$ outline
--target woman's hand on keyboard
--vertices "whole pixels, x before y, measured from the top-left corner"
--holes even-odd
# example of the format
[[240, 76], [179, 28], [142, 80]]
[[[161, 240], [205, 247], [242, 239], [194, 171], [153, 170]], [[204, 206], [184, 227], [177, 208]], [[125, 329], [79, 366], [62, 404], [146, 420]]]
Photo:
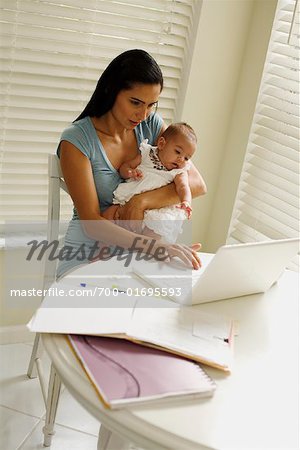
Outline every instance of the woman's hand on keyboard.
[[160, 260], [163, 260], [167, 262], [172, 258], [177, 257], [183, 261], [187, 266], [197, 270], [201, 267], [201, 261], [197, 252], [201, 247], [201, 243], [193, 244], [192, 246], [188, 246], [183, 244], [167, 244], [157, 241], [154, 247], [154, 251], [151, 253]]

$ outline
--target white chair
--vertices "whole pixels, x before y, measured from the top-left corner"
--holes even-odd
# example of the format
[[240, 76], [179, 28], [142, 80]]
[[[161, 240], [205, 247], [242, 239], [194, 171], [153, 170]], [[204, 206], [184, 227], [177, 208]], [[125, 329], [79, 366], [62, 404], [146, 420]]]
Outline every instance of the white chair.
[[[61, 381], [53, 364], [51, 364], [48, 388], [48, 393], [46, 388], [47, 381], [42, 369], [41, 359], [42, 353], [42, 346], [40, 334], [36, 334], [30, 361], [27, 372], [28, 378], [34, 378], [38, 377], [40, 384], [46, 408], [46, 416], [45, 425], [43, 429], [44, 437], [44, 446], [49, 447], [51, 443], [54, 432], [54, 426], [61, 386]], [[48, 243], [52, 242], [59, 239], [60, 200], [61, 189], [68, 193], [67, 187], [61, 170], [59, 158], [55, 155], [49, 155], [48, 160], [48, 175], [49, 179], [48, 190], [48, 212], [47, 239]], [[102, 425], [100, 428], [98, 442], [98, 449], [103, 450], [127, 448], [127, 443], [115, 435]], [[44, 271], [43, 289], [47, 290], [56, 279], [56, 275], [57, 261], [46, 257]]]
[[[42, 393], [46, 408], [46, 422], [43, 430], [44, 434], [44, 446], [50, 446], [52, 437], [56, 412], [60, 391], [61, 383], [53, 365], [51, 364], [49, 385], [48, 390], [48, 397], [47, 395], [46, 378], [43, 372], [41, 361], [42, 349], [40, 334], [36, 334], [30, 361], [27, 372], [28, 378], [34, 378], [38, 377], [41, 387]], [[60, 188], [68, 193], [66, 185], [64, 181], [60, 166], [59, 158], [55, 155], [48, 155], [48, 175], [49, 179], [48, 190], [48, 212], [47, 239], [48, 243], [52, 242], [59, 239], [60, 198]], [[43, 287], [44, 290], [48, 289], [56, 279], [56, 271], [57, 261], [46, 257], [45, 261]]]
[[[53, 241], [59, 239], [59, 227], [60, 205], [60, 188], [67, 192], [67, 188], [62, 176], [59, 160], [56, 155], [48, 155], [48, 175], [49, 179], [48, 190], [48, 212], [47, 235], [48, 244]], [[38, 375], [40, 379], [44, 378], [39, 376], [42, 370], [39, 351], [40, 349], [40, 337], [38, 333], [35, 338], [33, 349], [27, 373], [29, 378], [36, 378]], [[57, 260], [50, 260], [46, 256], [44, 270], [43, 289], [48, 289], [55, 280], [56, 278], [56, 270]], [[44, 399], [46, 403], [45, 387], [41, 384]]]

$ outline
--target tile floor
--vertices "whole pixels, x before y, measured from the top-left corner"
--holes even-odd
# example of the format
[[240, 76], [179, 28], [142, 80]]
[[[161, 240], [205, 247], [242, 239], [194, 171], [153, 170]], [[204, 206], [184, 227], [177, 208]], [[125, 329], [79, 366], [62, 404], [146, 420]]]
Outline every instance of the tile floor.
[[[0, 450], [43, 450], [43, 435], [42, 431], [45, 415], [45, 410], [38, 379], [28, 379], [26, 375], [27, 368], [33, 344], [27, 343], [0, 345]], [[51, 450], [96, 450], [99, 427], [99, 423], [70, 396], [67, 390], [63, 389], [61, 394], [57, 413], [55, 431], [52, 441]], [[45, 372], [49, 370], [50, 365], [46, 355], [43, 358]]]

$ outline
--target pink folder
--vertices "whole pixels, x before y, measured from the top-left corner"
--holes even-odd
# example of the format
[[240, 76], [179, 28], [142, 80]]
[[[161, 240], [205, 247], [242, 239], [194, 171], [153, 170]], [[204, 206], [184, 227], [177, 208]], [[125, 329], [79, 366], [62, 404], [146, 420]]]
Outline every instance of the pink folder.
[[216, 388], [215, 384], [197, 363], [185, 359], [179, 356], [155, 349], [147, 347], [122, 339], [77, 335], [69, 335], [69, 340], [77, 356], [81, 362], [89, 378], [96, 389], [105, 406], [113, 409], [141, 403], [176, 398], [190, 398], [211, 396]]

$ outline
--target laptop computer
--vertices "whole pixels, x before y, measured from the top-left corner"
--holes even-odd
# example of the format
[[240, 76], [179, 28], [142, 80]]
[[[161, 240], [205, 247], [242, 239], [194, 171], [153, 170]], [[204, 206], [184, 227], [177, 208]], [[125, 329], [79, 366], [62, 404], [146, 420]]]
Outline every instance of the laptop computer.
[[200, 255], [202, 262], [201, 270], [188, 269], [181, 261], [177, 260], [170, 263], [159, 262], [154, 260], [148, 261], [143, 261], [133, 264], [132, 271], [154, 289], [154, 294], [168, 297], [180, 304], [185, 304], [189, 305], [209, 302], [223, 299], [248, 295], [267, 291], [278, 279], [286, 267], [299, 250], [300, 239], [287, 239], [229, 245], [225, 245], [219, 248], [215, 255]]

